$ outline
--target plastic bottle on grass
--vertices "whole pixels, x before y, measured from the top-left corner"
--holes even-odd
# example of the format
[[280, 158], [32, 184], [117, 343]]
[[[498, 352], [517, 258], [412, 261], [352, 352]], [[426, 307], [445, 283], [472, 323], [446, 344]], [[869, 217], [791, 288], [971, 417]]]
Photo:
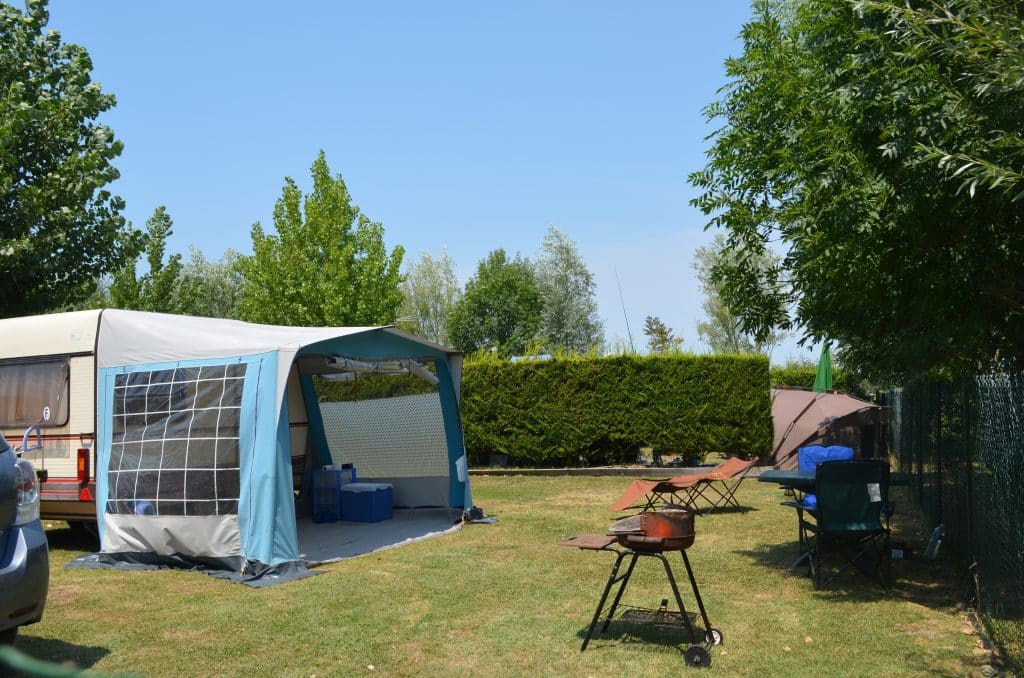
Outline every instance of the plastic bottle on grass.
[[930, 538], [923, 555], [924, 559], [934, 559], [936, 558], [944, 536], [944, 524], [939, 524], [933, 531]]

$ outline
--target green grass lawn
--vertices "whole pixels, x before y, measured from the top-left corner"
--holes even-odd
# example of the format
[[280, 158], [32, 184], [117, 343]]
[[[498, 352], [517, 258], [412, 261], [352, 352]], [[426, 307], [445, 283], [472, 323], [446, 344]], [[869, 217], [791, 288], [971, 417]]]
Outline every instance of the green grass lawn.
[[[623, 478], [542, 478], [473, 476], [475, 502], [500, 519], [496, 525], [471, 525], [452, 535], [326, 566], [326, 574], [259, 591], [191, 572], [161, 571], [64, 570], [63, 565], [87, 548], [58, 522], [50, 527], [52, 571], [45, 621], [23, 629], [15, 647], [31, 656], [107, 672], [131, 671], [145, 676], [220, 675], [314, 676], [361, 675], [491, 676], [538, 675], [566, 676], [677, 675], [685, 671], [681, 645], [669, 636], [637, 635], [618, 623], [581, 653], [578, 649], [613, 561], [611, 554], [568, 549], [555, 544], [570, 534], [605, 531], [615, 516], [604, 509], [630, 481]], [[861, 576], [848, 576], [829, 591], [815, 592], [804, 572], [787, 569], [796, 552], [795, 518], [777, 487], [747, 480], [737, 494], [749, 512], [721, 512], [697, 519], [697, 538], [689, 554], [712, 623], [723, 632], [726, 644], [712, 648], [713, 673], [729, 676], [964, 675], [984, 663], [942, 561], [895, 561], [896, 585], [887, 593]], [[653, 607], [671, 592], [655, 559], [642, 559], [623, 602]], [[896, 529], [920, 548], [925, 538], [907, 501], [900, 501]], [[696, 611], [679, 554], [671, 554], [685, 603]]]

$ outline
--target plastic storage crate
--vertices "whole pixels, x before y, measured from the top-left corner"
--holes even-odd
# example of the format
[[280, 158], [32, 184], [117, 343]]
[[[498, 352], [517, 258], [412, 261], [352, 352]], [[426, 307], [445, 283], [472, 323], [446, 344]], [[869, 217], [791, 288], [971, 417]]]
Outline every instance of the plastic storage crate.
[[317, 523], [334, 522], [341, 519], [341, 498], [340, 491], [343, 483], [348, 482], [351, 473], [347, 470], [343, 471], [339, 469], [318, 469], [313, 471], [312, 483], [313, 507], [312, 520]]
[[361, 522], [375, 522], [392, 519], [393, 487], [388, 483], [368, 483], [358, 482], [344, 485], [340, 489], [341, 501], [341, 515], [343, 520]]

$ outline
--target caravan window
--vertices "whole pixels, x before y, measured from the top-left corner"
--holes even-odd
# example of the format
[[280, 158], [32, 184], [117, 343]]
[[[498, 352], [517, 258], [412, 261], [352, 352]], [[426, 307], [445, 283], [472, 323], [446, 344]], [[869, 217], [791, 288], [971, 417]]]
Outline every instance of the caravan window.
[[67, 425], [69, 417], [69, 368], [67, 359], [50, 359], [37, 362], [13, 362], [0, 364], [0, 426], [7, 428], [18, 428], [36, 425], [46, 428]]
[[245, 364], [217, 365], [120, 374], [115, 378], [112, 447], [108, 474], [109, 487], [107, 513], [146, 515], [224, 515], [237, 513], [239, 493], [239, 429]]

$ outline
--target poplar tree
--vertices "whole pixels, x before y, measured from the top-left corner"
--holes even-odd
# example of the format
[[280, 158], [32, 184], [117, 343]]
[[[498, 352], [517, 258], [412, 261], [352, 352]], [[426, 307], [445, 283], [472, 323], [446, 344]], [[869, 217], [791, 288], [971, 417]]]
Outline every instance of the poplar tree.
[[402, 299], [400, 268], [405, 249], [396, 245], [389, 253], [385, 245], [383, 225], [366, 217], [354, 203], [341, 174], [332, 177], [325, 155], [322, 150], [311, 167], [312, 191], [304, 195], [294, 180], [287, 177], [273, 214], [274, 233], [267, 233], [258, 222], [251, 229], [253, 255], [238, 257], [237, 267], [244, 280], [239, 303], [239, 313], [246, 320], [271, 324], [320, 326], [364, 326], [390, 324], [396, 320]]

